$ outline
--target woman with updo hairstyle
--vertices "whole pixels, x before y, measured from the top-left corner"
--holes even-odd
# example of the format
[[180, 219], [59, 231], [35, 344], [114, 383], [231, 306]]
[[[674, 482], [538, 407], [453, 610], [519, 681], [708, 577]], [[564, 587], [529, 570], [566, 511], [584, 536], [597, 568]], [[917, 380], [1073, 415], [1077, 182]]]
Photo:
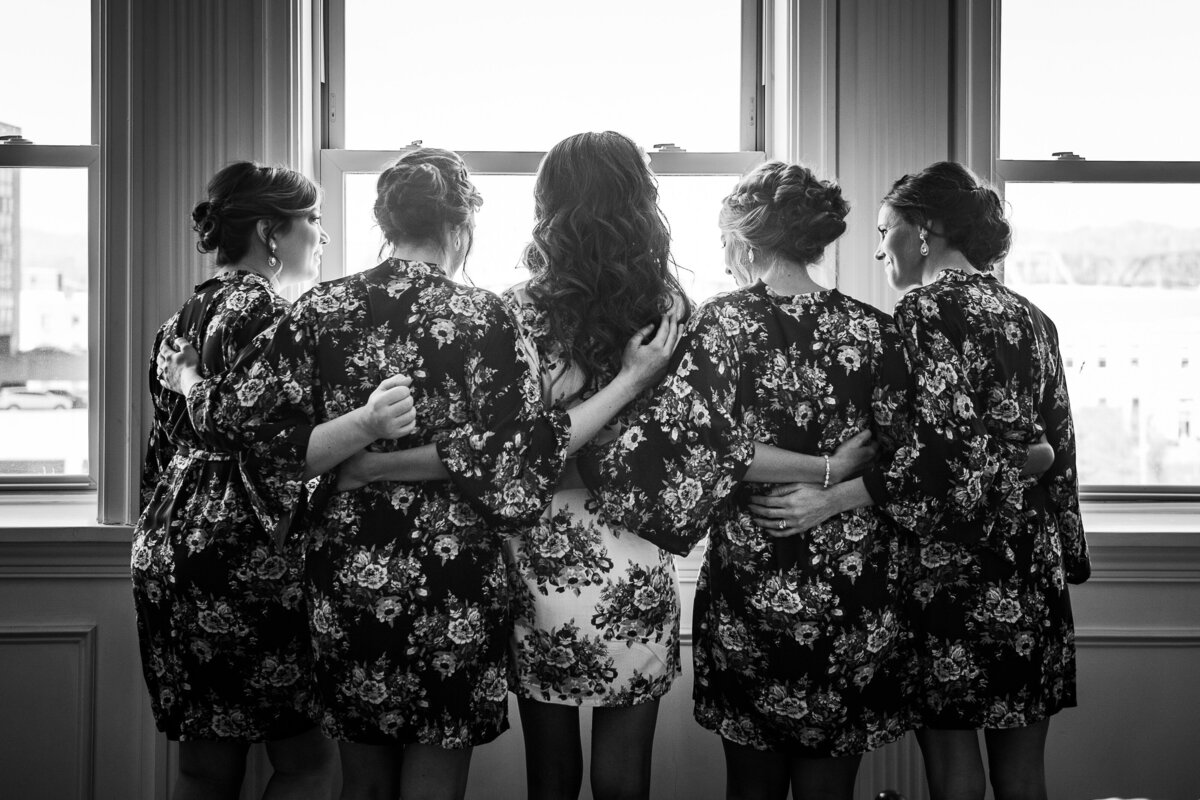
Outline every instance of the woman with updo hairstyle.
[[[805, 516], [810, 522], [862, 503], [872, 503], [916, 537], [918, 556], [907, 579], [920, 676], [918, 737], [933, 798], [982, 798], [987, 787], [976, 731], [983, 729], [991, 784], [997, 800], [1045, 798], [1044, 747], [1051, 715], [1076, 704], [1074, 631], [1067, 584], [1084, 582], [1091, 570], [1079, 513], [1074, 434], [1056, 327], [1039, 308], [998, 281], [992, 270], [1008, 251], [1011, 233], [998, 195], [959, 163], [941, 162], [898, 180], [884, 198], [878, 214], [879, 247], [876, 252], [892, 285], [905, 293], [894, 309], [914, 373], [910, 427], [895, 458], [828, 492], [798, 491], [776, 513]], [[1049, 453], [1045, 463], [1034, 465], [1042, 448]]]
[[868, 508], [835, 517], [804, 537], [795, 537], [791, 521], [780, 519], [772, 537], [764, 536], [745, 509], [754, 483], [806, 481], [828, 486], [858, 471], [874, 455], [889, 459], [905, 405], [907, 375], [899, 337], [888, 315], [816, 282], [809, 271], [844, 230], [849, 207], [838, 186], [800, 165], [774, 161], [762, 164], [740, 180], [722, 204], [719, 220], [727, 268], [742, 288], [707, 301], [696, 313], [651, 406], [608, 446], [579, 460], [582, 477], [600, 502], [599, 515], [613, 524], [673, 544], [681, 555], [706, 534], [708, 543], [696, 590], [693, 618], [696, 720], [723, 739], [729, 798], [851, 797], [861, 754], [899, 738], [909, 727], [906, 702], [910, 690], [900, 612], [900, 543], [888, 519]]
[[297, 445], [307, 430], [360, 402], [383, 375], [408, 374], [421, 422], [402, 453], [396, 440], [380, 440], [323, 481], [298, 533], [307, 544], [307, 586], [318, 683], [324, 706], [323, 731], [340, 744], [344, 800], [383, 797], [462, 798], [473, 746], [489, 742], [506, 729], [510, 619], [509, 590], [501, 547], [504, 529], [536, 520], [554, 492], [567, 452], [590, 438], [608, 418], [662, 373], [673, 342], [668, 323], [647, 343], [648, 326], [636, 331], [625, 352], [624, 370], [583, 409], [544, 409], [528, 352], [509, 312], [494, 293], [454, 282], [471, 248], [476, 213], [483, 201], [460, 157], [444, 149], [420, 148], [408, 151], [379, 175], [375, 216], [391, 254], [382, 264], [320, 285], [295, 302], [241, 384], [220, 381], [209, 393], [221, 414], [198, 414], [211, 424], [254, 441], [280, 481], [296, 486], [304, 477]]
[[[193, 215], [200, 253], [215, 253], [217, 269], [160, 329], [156, 337], [149, 378], [153, 417], [144, 465], [141, 494], [143, 511], [135, 528], [132, 552], [133, 589], [143, 669], [157, 726], [180, 747], [175, 798], [238, 798], [249, 744], [264, 741], [273, 769], [265, 796], [283, 798], [327, 797], [332, 780], [334, 749], [317, 728], [320, 716], [302, 585], [302, 551], [281, 539], [300, 494], [279, 493], [269, 480], [270, 465], [237, 438], [207, 432], [190, 424], [186, 399], [177, 393], [176, 365], [191, 363], [210, 376], [234, 372], [257, 359], [267, 336], [289, 308], [278, 288], [315, 278], [326, 235], [320, 224], [320, 189], [306, 177], [291, 170], [238, 161], [217, 172]], [[314, 475], [378, 438], [404, 435], [413, 426], [412, 403], [403, 379], [393, 379], [338, 421], [314, 431], [302, 455]]]

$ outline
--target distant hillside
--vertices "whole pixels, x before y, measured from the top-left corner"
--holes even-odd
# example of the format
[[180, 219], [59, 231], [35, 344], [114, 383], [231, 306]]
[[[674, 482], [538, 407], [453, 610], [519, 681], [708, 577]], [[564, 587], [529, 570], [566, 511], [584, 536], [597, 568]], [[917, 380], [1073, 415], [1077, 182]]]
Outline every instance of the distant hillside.
[[1016, 232], [1012, 251], [1005, 263], [1006, 273], [1016, 280], [1026, 283], [1070, 283], [1086, 285], [1102, 285], [1188, 287], [1200, 287], [1200, 228], [1186, 229], [1150, 223], [1133, 223], [1124, 226], [1099, 228], [1083, 228], [1060, 232], [1029, 230]]

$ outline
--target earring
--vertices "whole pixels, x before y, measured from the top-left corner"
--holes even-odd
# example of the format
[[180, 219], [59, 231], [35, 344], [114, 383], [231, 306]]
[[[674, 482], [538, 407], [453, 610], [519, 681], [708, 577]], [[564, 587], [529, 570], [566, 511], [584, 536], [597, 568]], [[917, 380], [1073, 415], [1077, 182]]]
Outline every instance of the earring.
[[921, 242], [919, 251], [922, 256], [928, 256], [929, 250], [928, 244], [926, 239], [927, 235], [926, 231], [920, 230], [919, 237]]
[[273, 238], [269, 243], [270, 254], [267, 261], [269, 267], [273, 271], [273, 275], [277, 277], [282, 267], [281, 261], [277, 258], [276, 253], [277, 245]]
[[460, 250], [462, 245], [460, 236], [456, 236], [454, 242], [454, 246], [455, 250]]
[[748, 248], [748, 262], [753, 264], [754, 260], [754, 252], [753, 248]]

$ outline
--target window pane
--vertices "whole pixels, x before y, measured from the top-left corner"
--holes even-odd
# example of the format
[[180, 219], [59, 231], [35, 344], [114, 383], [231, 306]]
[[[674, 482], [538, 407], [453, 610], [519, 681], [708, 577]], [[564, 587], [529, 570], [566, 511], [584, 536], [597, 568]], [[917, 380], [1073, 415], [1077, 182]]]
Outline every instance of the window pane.
[[1006, 282], [1049, 314], [1058, 328], [1076, 422], [1081, 483], [1093, 485], [1200, 485], [1200, 315], [1195, 312], [1200, 289], [1200, 221], [1193, 211], [1200, 206], [1200, 185], [1026, 184], [1008, 182], [1005, 187], [1015, 230], [1014, 245], [1005, 267]]
[[544, 150], [567, 135], [587, 130], [620, 130], [646, 148], [670, 141], [690, 151], [739, 151], [741, 0], [616, 0], [591, 4], [545, 0], [504, 3], [488, 0], [436, 3], [388, 0], [346, 0], [345, 146], [354, 149], [393, 149], [415, 140], [456, 150]]
[[1070, 151], [1091, 160], [1200, 160], [1200, 105], [1192, 100], [1200, 75], [1195, 39], [1200, 23], [1200, 4], [1192, 0], [1003, 0], [1001, 38], [1000, 158], [1014, 159], [1050, 159], [1055, 151]]
[[[737, 180], [737, 176], [660, 176], [660, 204], [671, 226], [673, 251], [685, 290], [698, 301], [716, 292], [733, 288], [732, 278], [725, 275], [717, 219], [720, 202]], [[527, 271], [518, 265], [533, 224], [533, 175], [472, 175], [485, 201], [478, 216], [474, 246], [466, 266], [466, 276], [477, 285], [498, 292], [527, 278]], [[347, 211], [346, 271], [357, 272], [377, 264], [382, 240], [371, 216], [377, 174], [346, 174], [345, 179], [345, 200]]]
[[724, 257], [717, 220], [722, 199], [728, 195], [738, 180], [737, 175], [671, 176], [659, 176], [661, 206], [671, 227], [673, 256], [680, 267], [680, 280], [691, 298], [699, 303], [717, 293], [734, 289], [736, 285], [732, 277], [725, 274]]
[[32, 2], [6, 0], [0, 13], [0, 30], [4, 31], [0, 45], [0, 126], [0, 136], [18, 134], [36, 144], [91, 144], [91, 0], [39, 0]]
[[0, 169], [0, 476], [64, 474], [80, 475], [88, 472], [88, 230], [88, 177], [84, 169]]

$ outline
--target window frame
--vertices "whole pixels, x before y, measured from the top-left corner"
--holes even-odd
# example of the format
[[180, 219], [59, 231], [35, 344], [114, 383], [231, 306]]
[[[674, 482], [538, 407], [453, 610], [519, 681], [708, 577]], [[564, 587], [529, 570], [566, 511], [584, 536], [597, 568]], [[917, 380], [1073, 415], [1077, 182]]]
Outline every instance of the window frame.
[[[1079, 183], [1200, 184], [1200, 161], [1070, 160], [1000, 159], [1000, 89], [1002, 0], [991, 0], [976, 7], [970, 0], [957, 0], [963, 51], [960, 63], [967, 78], [962, 84], [959, 96], [964, 115], [958, 119], [964, 126], [964, 145], [957, 155], [978, 173], [989, 177], [1003, 199], [1006, 183]], [[1180, 502], [1190, 505], [1200, 501], [1200, 486], [1157, 484], [1080, 484], [1080, 497], [1086, 501], [1153, 503]], [[981, 100], [977, 94], [986, 90], [988, 95]], [[1002, 264], [999, 277], [1004, 277]]]
[[55, 491], [96, 491], [98, 487], [100, 426], [99, 408], [101, 395], [99, 378], [101, 374], [100, 338], [102, 309], [100, 287], [101, 150], [98, 144], [101, 120], [100, 92], [101, 74], [101, 0], [92, 0], [90, 4], [91, 21], [90, 28], [91, 47], [90, 144], [7, 144], [0, 146], [0, 169], [86, 169], [88, 182], [87, 268], [88, 282], [88, 406], [88, 472], [84, 474], [42, 475], [0, 475], [0, 493]]
[[[346, 149], [343, 99], [345, 95], [345, 0], [325, 0], [323, 7], [323, 58], [317, 68], [321, 70], [321, 147], [318, 158], [318, 176], [325, 193], [323, 223], [335, 245], [324, 250], [319, 280], [326, 281], [344, 276], [346, 238], [345, 177], [349, 174], [376, 174], [402, 154], [403, 150]], [[765, 142], [768, 128], [762, 114], [766, 96], [763, 63], [765, 50], [763, 3], [770, 0], [740, 0], [741, 10], [740, 150], [721, 152], [650, 152], [651, 167], [657, 175], [741, 175], [766, 159]], [[533, 175], [546, 151], [475, 150], [459, 152], [472, 173], [479, 175]]]

